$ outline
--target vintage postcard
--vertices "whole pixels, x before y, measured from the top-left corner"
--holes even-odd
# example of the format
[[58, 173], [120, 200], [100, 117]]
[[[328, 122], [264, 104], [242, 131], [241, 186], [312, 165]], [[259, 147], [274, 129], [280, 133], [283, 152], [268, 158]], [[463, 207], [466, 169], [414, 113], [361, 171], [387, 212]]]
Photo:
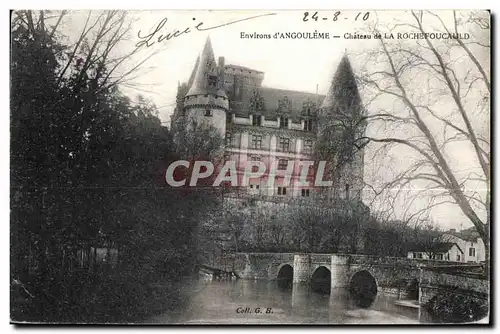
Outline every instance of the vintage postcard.
[[11, 323], [19, 324], [297, 324], [413, 324], [490, 323], [490, 226], [491, 12], [471, 10], [310, 10], [174, 10], [170, 11], [20, 10], [11, 11], [10, 72]]

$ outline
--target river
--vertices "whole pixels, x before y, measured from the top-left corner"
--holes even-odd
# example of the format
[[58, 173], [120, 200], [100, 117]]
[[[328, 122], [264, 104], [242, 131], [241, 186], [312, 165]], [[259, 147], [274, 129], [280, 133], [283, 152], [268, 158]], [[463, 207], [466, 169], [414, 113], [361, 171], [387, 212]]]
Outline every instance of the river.
[[183, 309], [176, 309], [147, 319], [144, 323], [153, 324], [401, 324], [418, 323], [415, 309], [409, 309], [394, 305], [397, 296], [378, 294], [372, 306], [365, 309], [353, 306], [349, 306], [348, 302], [322, 294], [312, 292], [303, 287], [294, 286], [292, 291], [286, 291], [278, 287], [276, 281], [252, 280], [207, 280], [201, 279], [187, 284], [182, 288], [187, 295], [189, 301]]

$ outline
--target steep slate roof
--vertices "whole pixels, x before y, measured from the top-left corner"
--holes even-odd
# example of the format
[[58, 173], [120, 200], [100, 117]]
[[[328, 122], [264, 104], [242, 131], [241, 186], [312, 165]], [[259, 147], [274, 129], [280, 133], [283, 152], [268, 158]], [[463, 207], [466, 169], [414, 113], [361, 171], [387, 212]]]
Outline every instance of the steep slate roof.
[[194, 81], [200, 61], [200, 56], [198, 56], [194, 67], [187, 84], [188, 88], [189, 89], [192, 85]]
[[320, 108], [326, 108], [343, 107], [347, 102], [351, 105], [361, 104], [361, 100], [357, 86], [353, 70], [347, 55], [345, 53], [338, 66], [327, 94]]
[[282, 115], [297, 122], [301, 119], [301, 115], [304, 103], [309, 101], [313, 103], [318, 107], [325, 96], [323, 95], [313, 93], [267, 87], [244, 87], [240, 97], [237, 102], [238, 107], [233, 110], [238, 117], [248, 117], [251, 111], [250, 108], [250, 102], [254, 92], [258, 92], [264, 101], [265, 109], [259, 112], [268, 120], [275, 120], [279, 114], [278, 109], [279, 101], [287, 97], [290, 102], [291, 108], [289, 112], [282, 113]]
[[206, 76], [210, 74], [217, 76], [217, 65], [211, 43], [210, 38], [208, 37], [205, 44], [204, 48], [197, 62], [196, 71], [193, 81], [186, 96], [200, 95], [217, 93], [217, 95], [225, 96], [224, 92], [220, 91], [220, 95], [218, 90], [217, 92], [217, 87], [209, 88], [208, 83]]

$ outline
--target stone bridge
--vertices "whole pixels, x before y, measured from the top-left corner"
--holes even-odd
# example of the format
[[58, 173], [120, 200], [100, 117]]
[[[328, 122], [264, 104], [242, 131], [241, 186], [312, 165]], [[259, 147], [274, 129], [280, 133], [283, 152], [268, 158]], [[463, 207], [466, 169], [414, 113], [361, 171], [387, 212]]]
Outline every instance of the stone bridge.
[[[221, 269], [234, 272], [237, 276], [243, 279], [258, 279], [277, 280], [282, 287], [295, 289], [300, 285], [307, 285], [315, 291], [329, 294], [337, 297], [341, 297], [349, 295], [358, 301], [358, 306], [368, 307], [372, 303], [379, 292], [397, 293], [400, 297], [418, 300], [421, 267], [443, 264], [443, 261], [360, 255], [342, 254], [307, 254], [285, 253], [233, 253], [221, 258], [218, 265]], [[457, 266], [466, 265], [459, 263], [452, 263]]]

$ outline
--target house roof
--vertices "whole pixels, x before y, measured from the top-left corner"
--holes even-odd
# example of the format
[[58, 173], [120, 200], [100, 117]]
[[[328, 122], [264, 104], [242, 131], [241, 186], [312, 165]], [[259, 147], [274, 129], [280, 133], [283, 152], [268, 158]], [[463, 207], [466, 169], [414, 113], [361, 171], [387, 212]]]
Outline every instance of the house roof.
[[354, 73], [347, 54], [344, 54], [333, 77], [329, 90], [320, 108], [329, 109], [340, 110], [344, 109], [349, 110], [352, 105], [361, 105], [361, 101]]
[[418, 246], [411, 250], [411, 251], [416, 252], [426, 252], [441, 253], [445, 253], [449, 251], [453, 246], [455, 246], [459, 249], [462, 254], [464, 253], [463, 251], [457, 243], [451, 242], [444, 242], [440, 243], [437, 243], [429, 247], [422, 246]]
[[190, 79], [192, 83], [186, 96], [202, 95], [209, 94], [214, 94], [218, 96], [227, 97], [225, 92], [222, 90], [217, 88], [217, 86], [210, 87], [208, 82], [206, 79], [208, 75], [212, 75], [217, 76], [217, 65], [212, 47], [211, 42], [208, 36], [203, 50], [196, 62], [195, 68], [192, 73]]
[[454, 233], [454, 235], [464, 240], [469, 241], [476, 241], [480, 236], [479, 234], [473, 226], [472, 228], [471, 228]]
[[475, 242], [479, 239], [481, 238], [479, 234], [474, 228], [470, 228], [470, 229], [463, 230], [458, 232], [452, 230], [445, 232], [445, 234], [458, 238], [464, 241], [468, 241]]
[[[295, 121], [300, 119], [306, 105], [310, 103], [313, 112], [317, 109], [326, 96], [308, 92], [280, 89], [263, 86], [259, 87], [243, 86], [237, 97], [232, 96], [229, 92], [229, 100], [232, 105], [232, 109], [238, 117], [248, 117], [251, 111], [252, 100], [257, 93], [262, 99], [263, 107], [259, 112], [269, 120], [275, 120], [280, 114]], [[286, 107], [280, 108], [280, 103]]]

